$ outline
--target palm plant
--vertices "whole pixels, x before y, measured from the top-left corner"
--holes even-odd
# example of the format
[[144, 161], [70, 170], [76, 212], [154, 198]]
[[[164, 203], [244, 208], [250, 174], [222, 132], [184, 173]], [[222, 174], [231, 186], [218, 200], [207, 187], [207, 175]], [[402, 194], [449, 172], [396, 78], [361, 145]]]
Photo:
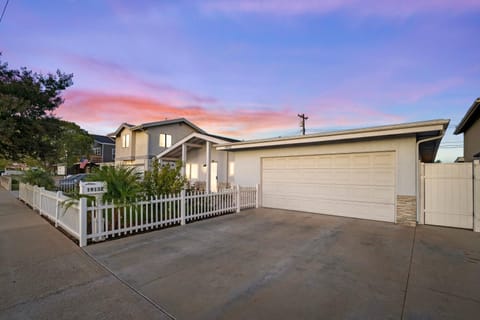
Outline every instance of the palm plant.
[[105, 202], [112, 202], [118, 205], [133, 203], [139, 194], [141, 190], [139, 181], [140, 175], [135, 169], [134, 167], [115, 166], [103, 166], [93, 171], [93, 173], [88, 176], [86, 180], [91, 181], [104, 181], [107, 185], [107, 191], [103, 196], [102, 200]]

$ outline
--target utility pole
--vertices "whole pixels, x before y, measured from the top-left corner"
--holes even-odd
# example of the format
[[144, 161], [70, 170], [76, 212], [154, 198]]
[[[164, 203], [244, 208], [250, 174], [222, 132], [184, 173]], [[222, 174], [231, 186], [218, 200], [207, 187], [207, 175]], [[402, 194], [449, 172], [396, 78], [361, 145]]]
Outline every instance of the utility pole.
[[308, 117], [303, 114], [298, 114], [297, 116], [302, 119], [300, 125], [300, 126], [302, 129], [302, 135], [305, 135], [305, 120], [308, 120]]

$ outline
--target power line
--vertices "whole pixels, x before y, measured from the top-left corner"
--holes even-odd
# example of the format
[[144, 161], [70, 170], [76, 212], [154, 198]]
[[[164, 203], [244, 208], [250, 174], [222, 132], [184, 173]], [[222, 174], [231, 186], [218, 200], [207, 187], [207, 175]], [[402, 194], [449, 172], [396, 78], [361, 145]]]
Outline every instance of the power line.
[[0, 17], [0, 23], [1, 23], [5, 14], [9, 1], [10, 0], [6, 0], [2, 13]]

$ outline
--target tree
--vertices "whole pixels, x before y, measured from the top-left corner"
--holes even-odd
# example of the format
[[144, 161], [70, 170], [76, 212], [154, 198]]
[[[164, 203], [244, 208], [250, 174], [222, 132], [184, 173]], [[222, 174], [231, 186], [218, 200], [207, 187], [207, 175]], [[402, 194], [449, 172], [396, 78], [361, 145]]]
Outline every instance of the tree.
[[142, 185], [145, 195], [149, 197], [162, 195], [179, 193], [185, 186], [187, 182], [187, 179], [181, 175], [182, 162], [178, 160], [174, 167], [167, 165], [161, 166], [157, 158], [154, 158], [152, 164], [152, 170], [145, 172], [144, 179]]
[[[57, 120], [59, 133], [57, 134], [51, 134], [56, 140], [50, 139], [50, 144], [52, 152], [48, 153], [45, 153], [44, 157], [46, 161], [46, 166], [60, 162], [65, 163], [69, 168], [83, 156], [88, 155], [91, 151], [93, 139], [87, 132], [74, 123], [60, 120]], [[43, 151], [48, 152], [48, 149]]]
[[53, 113], [64, 101], [60, 93], [73, 84], [72, 79], [74, 74], [65, 74], [58, 70], [54, 73], [45, 75], [28, 70], [24, 67], [19, 69], [9, 69], [8, 64], [0, 61], [0, 137], [0, 158], [11, 160], [20, 160], [29, 157], [45, 161], [49, 154], [53, 151], [48, 148], [52, 146], [51, 137], [57, 138], [60, 133], [58, 120]]

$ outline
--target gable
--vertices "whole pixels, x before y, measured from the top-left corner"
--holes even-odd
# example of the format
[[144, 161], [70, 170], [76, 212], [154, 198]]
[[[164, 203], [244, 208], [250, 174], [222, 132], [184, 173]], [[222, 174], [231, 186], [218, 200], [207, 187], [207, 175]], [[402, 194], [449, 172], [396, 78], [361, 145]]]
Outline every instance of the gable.
[[469, 130], [472, 126], [474, 124], [479, 121], [480, 115], [480, 98], [477, 98], [467, 112], [457, 127], [454, 133], [455, 134], [457, 135], [461, 133], [464, 133]]

